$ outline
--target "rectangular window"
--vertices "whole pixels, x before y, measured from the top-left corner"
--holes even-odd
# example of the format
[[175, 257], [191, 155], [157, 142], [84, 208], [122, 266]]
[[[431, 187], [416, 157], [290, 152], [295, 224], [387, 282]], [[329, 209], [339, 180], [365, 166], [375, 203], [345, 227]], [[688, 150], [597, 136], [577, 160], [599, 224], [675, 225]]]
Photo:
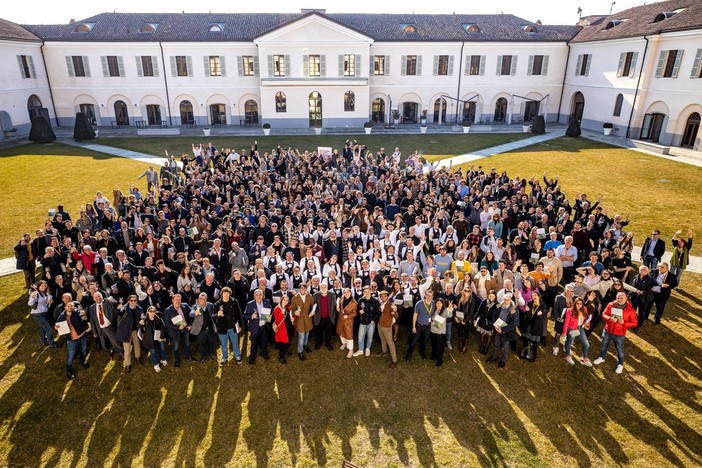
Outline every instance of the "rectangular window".
[[209, 75], [212, 76], [220, 76], [222, 75], [221, 70], [221, 64], [220, 57], [218, 56], [209, 56]]
[[444, 76], [448, 75], [449, 61], [449, 56], [447, 55], [439, 55], [438, 57], [437, 68], [437, 75]]
[[176, 65], [177, 76], [181, 77], [185, 77], [188, 76], [188, 70], [187, 57], [185, 56], [177, 56], [175, 57]]
[[309, 55], [309, 76], [317, 77], [321, 76], [320, 55]]
[[481, 74], [481, 56], [479, 55], [473, 55], [471, 56], [470, 57], [470, 64], [469, 75], [473, 75], [476, 76]]
[[244, 56], [242, 57], [243, 65], [243, 75], [246, 76], [253, 76], [255, 75], [255, 71], [254, 62], [253, 56]]
[[509, 75], [511, 74], [512, 62], [512, 55], [503, 55], [502, 58], [500, 71], [500, 75]]
[[35, 78], [33, 71], [33, 66], [32, 57], [25, 55], [18, 55], [18, 61], [20, 68], [22, 78]]
[[533, 57], [533, 61], [531, 69], [531, 75], [542, 75], [542, 73], [544, 57], [543, 55], [534, 55]]
[[624, 57], [624, 61], [621, 75], [625, 76], [629, 76], [630, 72], [631, 72], [633, 56], [633, 52], [627, 52]]
[[73, 66], [75, 77], [86, 77], [85, 65], [84, 64], [83, 56], [72, 56], [71, 58]]
[[345, 54], [343, 58], [344, 61], [343, 66], [343, 76], [356, 76], [356, 67], [355, 58], [356, 58], [354, 54]]
[[285, 63], [285, 55], [273, 55], [273, 75], [277, 77], [282, 77], [286, 76]]
[[385, 75], [385, 56], [381, 55], [375, 55], [374, 57], [373, 70], [374, 70], [373, 74], [377, 76], [378, 75]]
[[674, 73], [676, 60], [679, 52], [678, 50], [669, 50], [667, 56], [664, 67], [663, 76], [665, 78], [669, 78], [674, 77]]
[[152, 56], [141, 56], [141, 63], [144, 77], [153, 77], [155, 76]]
[[110, 77], [120, 77], [120, 70], [118, 58], [117, 56], [107, 56], [106, 59], [107, 59], [108, 75]]
[[406, 75], [417, 75], [417, 55], [408, 55], [406, 58]]
[[591, 54], [582, 54], [578, 56], [578, 60], [576, 66], [576, 76], [588, 76], [591, 62]]

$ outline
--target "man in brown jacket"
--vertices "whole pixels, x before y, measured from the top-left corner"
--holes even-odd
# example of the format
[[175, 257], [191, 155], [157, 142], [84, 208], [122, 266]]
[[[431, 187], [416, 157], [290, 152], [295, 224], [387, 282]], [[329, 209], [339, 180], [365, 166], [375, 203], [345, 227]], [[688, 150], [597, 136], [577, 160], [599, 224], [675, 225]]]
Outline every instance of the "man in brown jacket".
[[295, 327], [298, 334], [298, 356], [300, 360], [306, 360], [304, 352], [312, 352], [307, 345], [309, 338], [309, 334], [313, 327], [313, 312], [314, 300], [311, 294], [308, 293], [307, 284], [304, 282], [300, 284], [299, 291], [292, 299], [291, 306], [295, 319]]
[[538, 261], [544, 265], [543, 271], [551, 274], [550, 275], [547, 280], [550, 289], [552, 289], [555, 293], [563, 276], [563, 272], [562, 263], [560, 259], [556, 257], [553, 249], [547, 249], [547, 257], [543, 257]]
[[471, 288], [472, 292], [478, 296], [482, 300], [486, 299], [489, 291], [497, 287], [497, 283], [495, 279], [490, 276], [485, 265], [482, 265], [480, 268], [479, 273], [475, 275], [472, 279], [472, 283]]
[[384, 290], [380, 290], [380, 317], [378, 323], [378, 329], [381, 340], [382, 350], [378, 355], [385, 356], [388, 354], [388, 347], [391, 358], [390, 368], [393, 369], [397, 366], [397, 358], [395, 345], [392, 334], [392, 326], [398, 316], [397, 307], [388, 300], [388, 291]]

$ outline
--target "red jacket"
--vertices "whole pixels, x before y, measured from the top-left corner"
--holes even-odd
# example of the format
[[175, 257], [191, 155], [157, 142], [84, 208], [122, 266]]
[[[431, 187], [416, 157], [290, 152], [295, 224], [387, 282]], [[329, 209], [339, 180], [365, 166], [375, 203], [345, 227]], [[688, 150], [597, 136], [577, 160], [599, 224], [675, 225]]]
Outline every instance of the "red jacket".
[[[576, 312], [574, 315], [573, 308], [568, 308], [565, 315], [563, 329], [563, 334], [569, 333], [569, 331], [578, 329], [579, 325], [579, 319]], [[583, 324], [587, 323], [588, 318], [585, 316]]]
[[602, 315], [602, 319], [605, 320], [606, 325], [605, 326], [606, 331], [611, 334], [617, 336], [625, 336], [628, 328], [637, 327], [638, 322], [636, 313], [629, 300], [623, 308], [623, 313], [622, 317], [624, 322], [622, 323], [618, 321], [616, 322], [612, 321], [611, 310], [613, 308], [620, 308], [620, 307], [615, 300], [607, 305]]
[[96, 257], [96, 253], [91, 251], [89, 254], [85, 251], [79, 253], [77, 251], [72, 253], [72, 257], [74, 261], [81, 260], [84, 266], [88, 273], [93, 274], [93, 264]]
[[286, 324], [286, 320], [285, 316], [286, 312], [278, 305], [274, 308], [273, 315], [273, 323], [277, 324], [277, 330], [275, 333], [275, 342], [282, 343], [289, 343], [289, 339]]

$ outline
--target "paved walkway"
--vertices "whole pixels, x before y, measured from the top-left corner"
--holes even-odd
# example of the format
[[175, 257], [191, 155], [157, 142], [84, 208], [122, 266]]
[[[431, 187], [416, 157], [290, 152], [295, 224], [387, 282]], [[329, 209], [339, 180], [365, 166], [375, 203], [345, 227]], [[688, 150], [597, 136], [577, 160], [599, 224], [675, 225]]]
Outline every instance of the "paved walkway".
[[[93, 151], [131, 159], [141, 162], [153, 165], [157, 169], [169, 160], [164, 157], [160, 157], [128, 150], [100, 144], [94, 143], [86, 143], [77, 141], [71, 138], [58, 139], [59, 143], [82, 148]], [[182, 168], [182, 164], [179, 161], [178, 163]]]

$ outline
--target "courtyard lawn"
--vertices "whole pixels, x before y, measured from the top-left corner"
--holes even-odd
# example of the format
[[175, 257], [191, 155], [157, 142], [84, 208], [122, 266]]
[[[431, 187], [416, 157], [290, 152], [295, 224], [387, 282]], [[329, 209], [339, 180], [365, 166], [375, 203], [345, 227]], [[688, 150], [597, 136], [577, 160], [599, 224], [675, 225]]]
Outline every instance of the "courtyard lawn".
[[[591, 370], [578, 364], [571, 366], [542, 349], [536, 363], [521, 362], [512, 353], [504, 370], [485, 362], [473, 334], [468, 354], [448, 352], [442, 369], [416, 355], [411, 363], [404, 362], [404, 330], [398, 340], [400, 363], [395, 371], [388, 370], [388, 359], [375, 356], [346, 359], [344, 351], [313, 351], [303, 363], [294, 358], [284, 367], [273, 356], [269, 363], [259, 359], [255, 366], [230, 364], [221, 371], [216, 362], [186, 363], [177, 370], [170, 365], [157, 375], [148, 363], [123, 376], [121, 362], [109, 363], [104, 355], [93, 351], [89, 356], [90, 370], [76, 366], [77, 380], [67, 383], [64, 373], [66, 348], [52, 350], [39, 346], [36, 323], [30, 318], [20, 275], [0, 278], [0, 459], [7, 466], [225, 466], [340, 466], [344, 458], [362, 466], [699, 466], [702, 462], [702, 370], [695, 359], [702, 345], [702, 277], [685, 273], [683, 286], [674, 292], [662, 326], [645, 325], [640, 336], [627, 335], [625, 372], [616, 376], [613, 349], [603, 365]], [[601, 340], [593, 334], [590, 356], [596, 358]]]
[[[660, 229], [662, 238], [666, 241], [667, 250], [671, 250], [671, 238], [677, 229], [682, 229], [685, 237], [690, 227], [697, 236], [702, 235], [702, 216], [699, 203], [699, 186], [702, 179], [702, 168], [676, 162], [635, 151], [611, 146], [583, 138], [574, 139], [563, 137], [507, 153], [500, 154], [462, 165], [463, 168], [482, 165], [484, 170], [494, 167], [499, 171], [505, 170], [512, 177], [519, 176], [528, 180], [533, 176], [540, 179], [545, 171], [548, 178], [560, 175], [559, 184], [572, 202], [576, 193], [586, 193], [593, 203], [599, 195], [603, 195], [602, 206], [609, 209], [609, 215], [630, 213], [631, 223], [628, 229], [633, 229], [635, 245], [641, 246], [653, 229]], [[694, 242], [691, 254], [702, 255], [702, 242]]]
[[[136, 178], [149, 166], [132, 160], [107, 155], [60, 144], [48, 144], [29, 144], [0, 151], [0, 178], [3, 184], [3, 207], [0, 211], [0, 259], [14, 255], [13, 248], [24, 232], [30, 232], [33, 238], [35, 229], [42, 227], [47, 218], [47, 210], [62, 203], [75, 221], [79, 216], [79, 207], [93, 201], [96, 191], [100, 191], [112, 201], [112, 191], [116, 186], [126, 193], [130, 182], [137, 182]], [[143, 178], [138, 185], [142, 191], [146, 189], [146, 182]]]
[[249, 149], [254, 141], [258, 141], [259, 152], [269, 151], [279, 146], [297, 148], [301, 150], [315, 150], [319, 147], [331, 147], [339, 149], [340, 154], [347, 139], [357, 140], [359, 144], [366, 144], [371, 151], [376, 152], [383, 146], [388, 154], [392, 154], [395, 147], [400, 147], [404, 157], [417, 150], [424, 154], [457, 155], [520, 140], [531, 134], [513, 133], [486, 133], [484, 134], [400, 134], [342, 135], [250, 136], [232, 136], [152, 138], [102, 138], [98, 141], [103, 144], [159, 156], [163, 156], [166, 148], [171, 154], [192, 153], [191, 143], [213, 143], [216, 148]]

